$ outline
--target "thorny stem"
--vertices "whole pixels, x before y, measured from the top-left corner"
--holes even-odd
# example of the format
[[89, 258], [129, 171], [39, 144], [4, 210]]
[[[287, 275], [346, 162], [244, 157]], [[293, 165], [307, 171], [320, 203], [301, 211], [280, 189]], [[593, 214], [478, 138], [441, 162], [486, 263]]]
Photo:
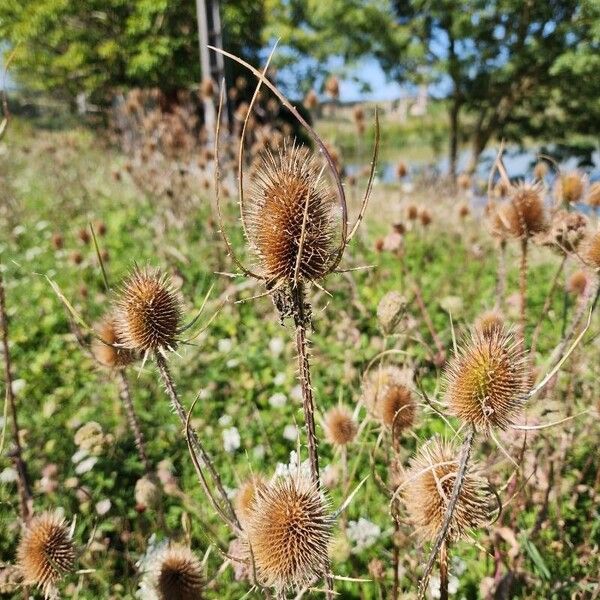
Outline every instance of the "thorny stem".
[[[318, 451], [314, 414], [314, 398], [311, 380], [309, 356], [306, 329], [310, 322], [310, 316], [305, 301], [305, 291], [302, 283], [298, 282], [291, 287], [292, 300], [294, 308], [293, 315], [296, 332], [296, 343], [298, 358], [299, 379], [302, 391], [303, 409], [307, 434], [307, 440], [311, 477], [317, 488], [320, 489], [320, 481]], [[326, 596], [328, 600], [333, 599], [333, 586], [332, 579], [329, 575], [329, 564], [326, 564], [324, 577], [326, 584]]]
[[500, 240], [500, 247], [498, 255], [498, 264], [496, 288], [496, 308], [502, 310], [503, 308], [506, 286], [506, 240]]
[[[238, 530], [242, 530], [232, 505], [226, 493], [220, 477], [213, 464], [207, 452], [198, 438], [195, 432], [190, 428], [189, 434], [192, 446], [196, 454], [200, 457], [207, 468], [229, 514], [225, 515], [222, 509], [213, 497], [204, 480], [200, 480], [204, 490], [218, 514], [225, 516], [228, 523], [232, 522]], [[161, 377], [173, 408], [178, 415], [180, 420], [185, 427], [187, 423], [187, 416], [179, 397], [165, 358], [159, 351], [156, 351], [154, 356]]]
[[27, 466], [23, 458], [16, 404], [12, 384], [13, 383], [9, 345], [8, 324], [5, 295], [2, 274], [0, 269], [0, 324], [2, 331], [2, 343], [4, 360], [5, 388], [6, 399], [10, 407], [14, 447], [10, 455], [16, 471], [20, 501], [20, 510], [22, 521], [27, 524], [31, 516], [32, 495], [28, 480]]
[[294, 322], [296, 330], [296, 342], [298, 357], [299, 380], [302, 392], [304, 420], [307, 432], [307, 439], [311, 477], [314, 483], [320, 488], [319, 463], [314, 414], [314, 398], [311, 380], [308, 346], [306, 335], [306, 329], [310, 319], [306, 308], [303, 283], [298, 283], [291, 288], [294, 310]]
[[528, 240], [527, 236], [523, 236], [521, 240], [521, 257], [519, 275], [519, 287], [520, 309], [520, 338], [522, 350], [525, 350], [526, 314], [527, 296], [527, 262]]
[[440, 569], [440, 600], [448, 600], [448, 544], [447, 540], [444, 540], [441, 546], [440, 551], [439, 561]]
[[126, 375], [123, 369], [118, 369], [118, 378], [119, 394], [124, 406], [129, 426], [134, 438], [139, 457], [144, 467], [146, 474], [148, 474], [152, 471], [152, 467], [147, 455], [144, 436], [138, 419], [136, 414], [131, 396], [129, 385]]
[[445, 360], [445, 348], [435, 329], [423, 298], [423, 296], [419, 285], [416, 282], [413, 286], [413, 290], [415, 294], [415, 298], [425, 323], [429, 331], [438, 352], [436, 357], [436, 362], [439, 362], [441, 366]]
[[462, 446], [459, 466], [444, 518], [443, 524], [438, 533], [421, 579], [418, 598], [421, 600], [424, 598], [429, 578], [433, 569], [437, 555], [446, 539], [452, 520], [454, 511], [462, 489], [472, 448], [475, 435], [475, 428], [471, 427], [465, 438]]

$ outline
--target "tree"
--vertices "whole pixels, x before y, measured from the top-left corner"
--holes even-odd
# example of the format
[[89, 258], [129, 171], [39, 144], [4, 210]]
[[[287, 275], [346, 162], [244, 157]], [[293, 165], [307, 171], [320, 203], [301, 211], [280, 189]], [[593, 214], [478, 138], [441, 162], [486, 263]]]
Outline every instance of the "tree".
[[[157, 86], [168, 92], [200, 81], [195, 3], [188, 0], [4, 0], [0, 4], [0, 37], [19, 47], [13, 68], [16, 79], [28, 88], [48, 92], [70, 100], [83, 90], [99, 103], [108, 100], [116, 88]], [[244, 0], [229, 0], [223, 3], [223, 20], [226, 36], [225, 47], [254, 61], [261, 45], [261, 25], [263, 21], [263, 5], [261, 1], [248, 3]]]
[[[360, 0], [322, 2], [315, 0], [269, 0], [268, 14], [271, 22], [267, 32], [281, 36], [284, 48], [300, 54], [311, 54], [320, 60], [332, 53], [353, 61], [367, 54], [377, 58], [386, 74], [400, 82], [428, 83], [441, 92], [448, 105], [450, 175], [455, 176], [460, 137], [468, 138], [472, 154], [468, 170], [473, 170], [481, 153], [492, 138], [509, 134], [515, 137], [525, 134], [541, 136], [548, 131], [567, 133], [586, 130], [583, 121], [565, 109], [560, 129], [547, 126], [555, 122], [551, 111], [575, 101], [586, 106], [597, 103], [597, 85], [587, 85], [583, 95], [565, 93], [564, 87], [579, 69], [592, 69], [597, 60], [598, 38], [598, 5], [596, 0], [448, 0]], [[532, 108], [548, 103], [540, 113], [543, 119], [533, 118]], [[593, 131], [598, 131], [598, 123], [588, 122]]]

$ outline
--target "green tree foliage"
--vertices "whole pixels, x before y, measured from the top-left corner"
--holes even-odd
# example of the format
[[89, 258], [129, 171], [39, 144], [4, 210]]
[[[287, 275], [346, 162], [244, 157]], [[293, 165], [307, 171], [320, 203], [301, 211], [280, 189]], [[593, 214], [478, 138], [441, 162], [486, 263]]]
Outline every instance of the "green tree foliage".
[[[83, 91], [100, 101], [109, 97], [115, 88], [159, 86], [168, 92], [200, 80], [196, 11], [194, 0], [3, 0], [0, 4], [0, 37], [19, 47], [13, 68], [17, 79], [31, 89], [48, 91], [69, 99]], [[263, 11], [262, 2], [247, 2], [243, 0], [227, 0], [221, 3], [227, 48], [252, 59], [261, 47], [260, 35]]]
[[[334, 0], [327, 2], [316, 0], [267, 0], [270, 23], [266, 34], [280, 37], [290, 60], [306, 54], [321, 62], [333, 53], [347, 59], [358, 59], [366, 55], [375, 57], [389, 76], [401, 82], [436, 84], [434, 89], [443, 90], [448, 104], [450, 131], [449, 149], [451, 174], [455, 172], [460, 137], [468, 138], [472, 149], [471, 169], [491, 138], [504, 136], [522, 139], [524, 134], [543, 138], [549, 135], [598, 132], [597, 108], [598, 104], [599, 8], [597, 0], [437, 0]], [[582, 87], [572, 85], [581, 77], [588, 79]]]

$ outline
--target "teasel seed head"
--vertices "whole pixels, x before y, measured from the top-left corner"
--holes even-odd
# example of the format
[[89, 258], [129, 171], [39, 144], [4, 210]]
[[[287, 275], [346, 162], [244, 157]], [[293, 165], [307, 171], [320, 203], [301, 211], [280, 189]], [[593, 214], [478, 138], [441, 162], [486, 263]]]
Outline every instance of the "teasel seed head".
[[201, 600], [204, 583], [201, 563], [190, 549], [184, 546], [173, 544], [161, 550], [153, 559], [147, 574], [149, 585], [155, 592], [160, 600]]
[[393, 333], [399, 324], [406, 311], [407, 301], [403, 295], [396, 291], [392, 290], [384, 295], [381, 299], [377, 307], [377, 321], [382, 332], [387, 335]]
[[588, 205], [594, 208], [600, 207], [600, 181], [596, 182], [590, 186], [586, 200]]
[[100, 339], [94, 338], [91, 345], [91, 350], [92, 354], [98, 363], [105, 367], [118, 369], [125, 367], [135, 361], [136, 357], [135, 353], [131, 350], [123, 347], [119, 347], [122, 343], [118, 335], [116, 320], [112, 314], [108, 314], [103, 319], [96, 327], [95, 329]]
[[358, 431], [358, 426], [350, 410], [344, 406], [336, 406], [328, 411], [324, 417], [324, 427], [327, 440], [333, 445], [338, 446], [345, 446], [354, 441]]
[[600, 270], [600, 231], [596, 231], [587, 237], [587, 238], [584, 242], [583, 255], [582, 257], [587, 264], [593, 269], [597, 271]]
[[[444, 521], [446, 511], [459, 466], [459, 449], [436, 436], [423, 445], [409, 463], [409, 467], [405, 472], [405, 482], [402, 494], [402, 499], [415, 530], [422, 542], [433, 542]], [[490, 522], [495, 508], [494, 496], [485, 480], [481, 477], [476, 463], [472, 462], [468, 465], [461, 491], [450, 524], [448, 539], [453, 542], [465, 536], [469, 530], [483, 526]]]
[[446, 391], [446, 399], [450, 412], [462, 421], [471, 424], [478, 430], [487, 431], [493, 427], [504, 429], [511, 425], [514, 416], [520, 411], [529, 388], [528, 377], [528, 363], [520, 344], [511, 333], [503, 330], [497, 330], [487, 336], [475, 328], [470, 339], [460, 349], [447, 366], [444, 376]]
[[235, 496], [235, 506], [236, 514], [241, 523], [243, 524], [247, 522], [251, 515], [253, 506], [255, 500], [257, 488], [266, 485], [265, 479], [258, 475], [253, 475], [241, 484]]
[[75, 563], [75, 549], [67, 526], [64, 519], [57, 512], [44, 512], [30, 521], [23, 533], [17, 551], [17, 557], [18, 565], [23, 575], [23, 584], [28, 585], [34, 585], [40, 588], [46, 598], [56, 597], [56, 584], [68, 573], [72, 571]]
[[136, 481], [134, 491], [136, 504], [139, 511], [143, 511], [147, 509], [156, 509], [160, 506], [162, 497], [160, 488], [156, 477], [152, 475], [145, 475]]
[[125, 348], [142, 352], [175, 348], [177, 344], [176, 338], [181, 316], [181, 304], [177, 292], [173, 289], [169, 277], [157, 269], [136, 267], [122, 285], [117, 301], [115, 317], [118, 336]]
[[518, 185], [512, 189], [508, 204], [502, 207], [499, 216], [508, 234], [516, 238], [529, 237], [544, 230], [546, 225], [545, 220], [544, 205], [541, 185], [524, 183]]
[[284, 143], [277, 154], [266, 152], [261, 155], [251, 191], [245, 202], [245, 217], [249, 241], [258, 258], [260, 267], [267, 281], [274, 283], [278, 282], [315, 281], [328, 274], [337, 258], [338, 250], [337, 232], [340, 221], [335, 192], [328, 182], [315, 158], [308, 149], [288, 142]]
[[556, 185], [556, 197], [560, 200], [568, 204], [577, 202], [582, 198], [584, 190], [584, 181], [582, 176], [577, 170], [560, 176], [557, 180]]
[[535, 166], [533, 174], [535, 179], [540, 180], [544, 179], [548, 172], [548, 164], [543, 161], [538, 161]]
[[582, 270], [578, 270], [571, 274], [567, 283], [567, 290], [571, 293], [576, 296], [583, 296], [586, 290], [589, 283], [589, 278], [587, 273]]
[[476, 319], [475, 325], [475, 329], [480, 333], [482, 337], [492, 337], [496, 334], [503, 331], [505, 324], [504, 317], [499, 310], [492, 309], [484, 312]]
[[265, 587], [272, 587], [278, 590], [303, 587], [322, 575], [328, 561], [328, 548], [331, 537], [332, 522], [327, 503], [314, 482], [306, 475], [299, 472], [293, 476], [276, 479], [267, 486], [257, 488], [256, 496], [251, 516], [246, 526], [248, 541], [251, 547], [259, 580]]
[[416, 413], [416, 407], [412, 392], [409, 387], [398, 383], [388, 387], [384, 395], [380, 398], [377, 409], [378, 415], [384, 425], [393, 429], [395, 434], [397, 434], [413, 425]]

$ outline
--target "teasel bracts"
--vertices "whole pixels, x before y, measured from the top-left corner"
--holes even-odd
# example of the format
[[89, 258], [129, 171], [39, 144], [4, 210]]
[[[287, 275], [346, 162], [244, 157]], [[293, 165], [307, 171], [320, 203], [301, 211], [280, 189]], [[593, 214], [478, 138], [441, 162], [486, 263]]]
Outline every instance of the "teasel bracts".
[[352, 414], [348, 408], [343, 406], [335, 406], [324, 415], [324, 428], [327, 440], [334, 446], [346, 446], [354, 440], [358, 431], [358, 426]]
[[200, 562], [192, 551], [188, 547], [173, 544], [160, 551], [153, 560], [146, 577], [150, 578], [150, 586], [157, 595], [159, 600], [201, 600], [203, 596], [204, 579], [202, 575], [202, 567]]
[[257, 487], [252, 510], [246, 526], [247, 537], [251, 548], [258, 577], [262, 585], [280, 590], [293, 588], [298, 589], [310, 584], [321, 577], [328, 563], [328, 548], [331, 537], [332, 519], [328, 509], [328, 503], [309, 476], [299, 472], [292, 476], [276, 479], [268, 485]]
[[56, 585], [65, 575], [73, 570], [76, 556], [75, 549], [68, 526], [62, 516], [55, 512], [44, 512], [38, 516], [34, 517], [26, 527], [22, 535], [17, 551], [17, 562], [23, 576], [23, 585], [34, 585], [40, 588], [46, 598], [57, 598]]
[[478, 431], [487, 431], [494, 426], [504, 430], [509, 427], [524, 404], [529, 387], [528, 378], [528, 364], [522, 347], [509, 330], [496, 329], [486, 335], [476, 328], [449, 363], [444, 373], [444, 380], [446, 391], [446, 400], [449, 411], [461, 421], [473, 425]]
[[94, 338], [91, 347], [92, 354], [98, 363], [104, 367], [116, 369], [125, 367], [135, 361], [136, 355], [132, 350], [122, 347], [122, 342], [117, 332], [117, 326], [116, 321], [113, 315], [106, 315], [96, 328], [96, 332], [100, 339]]
[[[459, 449], [438, 437], [434, 437], [422, 446], [409, 463], [409, 467], [404, 474], [404, 485], [402, 497], [409, 519], [415, 528], [415, 532], [422, 542], [432, 542], [442, 527], [459, 466]], [[480, 476], [476, 463], [470, 463], [467, 469], [463, 484], [450, 524], [448, 536], [449, 541], [455, 541], [463, 537], [471, 530], [488, 524], [491, 520], [496, 507], [495, 498], [486, 480]]]
[[177, 344], [176, 338], [181, 317], [181, 304], [178, 294], [173, 288], [168, 276], [159, 270], [148, 267], [140, 268], [136, 266], [121, 286], [117, 300], [115, 314], [117, 334], [125, 348], [142, 352], [174, 349]]

